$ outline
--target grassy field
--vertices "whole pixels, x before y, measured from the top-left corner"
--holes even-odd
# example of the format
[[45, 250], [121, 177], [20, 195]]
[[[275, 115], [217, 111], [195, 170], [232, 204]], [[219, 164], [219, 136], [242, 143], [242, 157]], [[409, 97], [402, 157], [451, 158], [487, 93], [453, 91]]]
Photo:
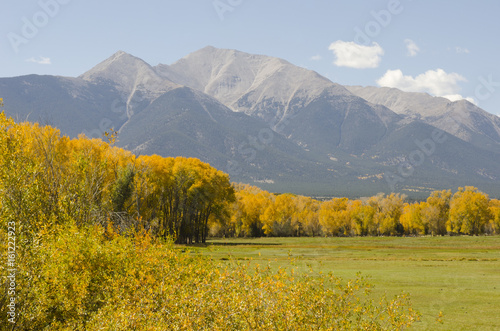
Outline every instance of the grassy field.
[[[247, 239], [211, 239], [205, 247], [189, 247], [192, 253], [201, 253], [222, 261], [230, 259], [241, 260], [251, 260], [262, 265], [269, 264], [274, 268], [281, 266], [290, 266], [290, 259], [294, 260], [295, 267], [302, 271], [308, 270], [310, 266], [316, 271], [331, 272], [344, 279], [355, 278], [357, 271], [369, 278], [369, 282], [375, 286], [373, 293], [379, 296], [386, 293], [389, 298], [403, 291], [410, 294], [415, 308], [422, 314], [421, 321], [414, 325], [413, 330], [500, 330], [500, 236], [494, 237], [420, 237], [416, 238], [378, 237], [344, 238], [269, 238]], [[441, 310], [443, 314], [443, 324], [435, 322]]]

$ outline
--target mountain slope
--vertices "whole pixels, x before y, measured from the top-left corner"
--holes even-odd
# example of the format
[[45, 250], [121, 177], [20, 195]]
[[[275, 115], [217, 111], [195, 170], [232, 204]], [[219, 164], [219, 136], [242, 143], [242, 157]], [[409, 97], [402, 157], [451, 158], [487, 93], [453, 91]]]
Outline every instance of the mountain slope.
[[[248, 54], [234, 50], [218, 49], [211, 47], [206, 47], [183, 58], [170, 66], [160, 64], [155, 68], [160, 75], [178, 83], [189, 86], [212, 96], [235, 111], [244, 113], [267, 122], [269, 127], [307, 149], [314, 149], [323, 154], [330, 154], [338, 148], [356, 153], [361, 153], [379, 140], [386, 130], [386, 125], [400, 118], [392, 112], [382, 107], [375, 109], [363, 99], [353, 95], [342, 86], [334, 83], [313, 71], [295, 66], [284, 60], [268, 56]], [[363, 132], [358, 136], [353, 132]]]
[[4, 98], [7, 115], [58, 126], [64, 134], [75, 136], [82, 132], [97, 138], [111, 128], [120, 130], [118, 144], [139, 154], [196, 157], [230, 174], [232, 180], [246, 182], [277, 192], [290, 192], [313, 195], [363, 196], [392, 191], [404, 192], [413, 197], [426, 197], [431, 189], [455, 189], [459, 185], [473, 185], [500, 198], [500, 123], [498, 118], [465, 101], [453, 102], [423, 94], [407, 93], [392, 89], [346, 87], [336, 84], [314, 72], [293, 65], [285, 60], [235, 51], [206, 47], [183, 58], [171, 65], [151, 66], [138, 58], [120, 51], [77, 78], [32, 75], [12, 78], [0, 78], [0, 95]]
[[179, 85], [159, 76], [151, 66], [142, 60], [122, 51], [119, 51], [90, 70], [78, 77], [85, 81], [96, 84], [109, 85], [118, 90], [121, 96], [121, 102], [125, 109], [125, 113], [128, 119], [148, 106], [151, 102], [165, 93], [179, 87]]
[[221, 104], [216, 100], [200, 92], [187, 87], [181, 87], [166, 93], [154, 101], [140, 113], [132, 118], [121, 130], [119, 144], [137, 154], [159, 154], [165, 156], [174, 156], [197, 157], [231, 174], [234, 179], [261, 182], [283, 182], [293, 179], [304, 182], [315, 180], [317, 175], [335, 177], [318, 163], [314, 156], [279, 135], [273, 133], [262, 120], [251, 118], [244, 114], [236, 113]]
[[315, 72], [295, 66], [284, 60], [277, 58], [261, 55], [254, 55], [233, 50], [219, 49], [212, 47], [206, 47], [183, 58], [170, 66], [164, 65], [159, 65], [155, 68], [159, 74], [180, 84], [194, 88], [214, 97], [234, 111], [243, 112], [263, 119], [276, 126], [288, 116], [293, 115], [297, 109], [303, 107], [327, 90], [333, 95], [350, 95], [350, 93], [340, 85], [333, 83]]
[[121, 91], [127, 94], [133, 94], [138, 88], [148, 92], [147, 94], [152, 98], [180, 86], [162, 77], [159, 77], [153, 68], [147, 63], [140, 59], [122, 51], [119, 51], [93, 68], [78, 77], [86, 81], [95, 83], [102, 82], [112, 83]]
[[102, 133], [112, 127], [120, 127], [125, 121], [124, 110], [117, 101], [121, 100], [119, 91], [112, 86], [104, 84], [92, 84], [80, 79], [51, 76], [28, 75], [19, 77], [7, 78], [0, 78], [0, 94], [4, 100], [6, 114], [13, 117], [18, 121], [23, 121], [27, 120], [57, 127], [64, 134], [74, 137], [83, 132], [92, 137], [101, 137]]
[[425, 93], [418, 93], [404, 92], [394, 88], [380, 87], [382, 88], [373, 87], [345, 86], [348, 90], [372, 103], [383, 105], [397, 113], [411, 117], [420, 119], [429, 124], [437, 127], [463, 140], [470, 142], [480, 148], [500, 152], [500, 118], [483, 110], [466, 100], [462, 100], [453, 102], [447, 99], [439, 97], [433, 97]]

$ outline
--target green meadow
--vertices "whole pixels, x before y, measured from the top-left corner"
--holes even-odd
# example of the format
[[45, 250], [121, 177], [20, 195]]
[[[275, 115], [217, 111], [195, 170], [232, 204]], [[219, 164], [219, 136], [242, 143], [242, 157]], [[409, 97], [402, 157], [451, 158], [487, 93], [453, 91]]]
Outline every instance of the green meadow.
[[500, 330], [500, 236], [479, 236], [473, 237], [458, 236], [454, 237], [367, 237], [345, 238], [272, 238], [240, 239], [210, 239], [207, 245], [187, 248], [192, 253], [198, 253], [209, 256], [224, 263], [247, 263], [269, 265], [273, 268], [284, 267], [289, 269], [294, 268], [299, 272], [308, 272], [311, 268], [316, 272], [331, 273], [346, 280], [354, 278], [359, 271], [374, 286], [373, 295], [379, 296], [385, 293], [389, 298], [402, 292], [410, 293], [414, 308], [421, 313], [421, 320], [413, 325], [412, 330]]

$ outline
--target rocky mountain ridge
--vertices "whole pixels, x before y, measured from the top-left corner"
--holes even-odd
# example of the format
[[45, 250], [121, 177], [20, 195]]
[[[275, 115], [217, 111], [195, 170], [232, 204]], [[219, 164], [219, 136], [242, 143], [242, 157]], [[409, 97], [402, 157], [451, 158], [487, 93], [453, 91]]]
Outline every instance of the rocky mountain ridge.
[[0, 95], [4, 97], [6, 114], [16, 117], [58, 126], [63, 133], [75, 136], [80, 132], [97, 137], [112, 127], [119, 131], [119, 144], [138, 154], [197, 157], [229, 173], [233, 180], [247, 182], [274, 191], [290, 191], [303, 194], [360, 196], [392, 191], [425, 196], [429, 190], [475, 184], [486, 192], [497, 194], [500, 181], [500, 118], [487, 112], [464, 100], [453, 102], [423, 94], [403, 92], [395, 89], [338, 85], [313, 71], [298, 67], [282, 59], [211, 47], [207, 47], [186, 56], [173, 64], [152, 66], [138, 58], [120, 51], [77, 78], [35, 75], [0, 79]]

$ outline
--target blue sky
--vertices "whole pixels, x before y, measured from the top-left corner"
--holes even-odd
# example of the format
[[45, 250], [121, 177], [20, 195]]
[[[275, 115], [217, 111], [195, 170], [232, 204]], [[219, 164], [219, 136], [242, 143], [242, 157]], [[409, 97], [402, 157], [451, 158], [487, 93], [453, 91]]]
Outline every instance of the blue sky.
[[208, 45], [279, 57], [301, 66], [314, 70], [335, 82], [347, 85], [393, 86], [409, 91], [426, 92], [455, 99], [462, 97], [467, 98], [489, 112], [500, 115], [500, 66], [498, 62], [500, 50], [500, 0], [471, 1], [459, 0], [424, 1], [420, 0], [355, 0], [351, 1], [327, 0], [177, 0], [109, 1], [85, 0], [24, 0], [3, 2], [0, 26], [0, 78], [36, 73], [76, 77], [121, 49], [154, 65], [159, 63], [170, 64], [189, 53]]

